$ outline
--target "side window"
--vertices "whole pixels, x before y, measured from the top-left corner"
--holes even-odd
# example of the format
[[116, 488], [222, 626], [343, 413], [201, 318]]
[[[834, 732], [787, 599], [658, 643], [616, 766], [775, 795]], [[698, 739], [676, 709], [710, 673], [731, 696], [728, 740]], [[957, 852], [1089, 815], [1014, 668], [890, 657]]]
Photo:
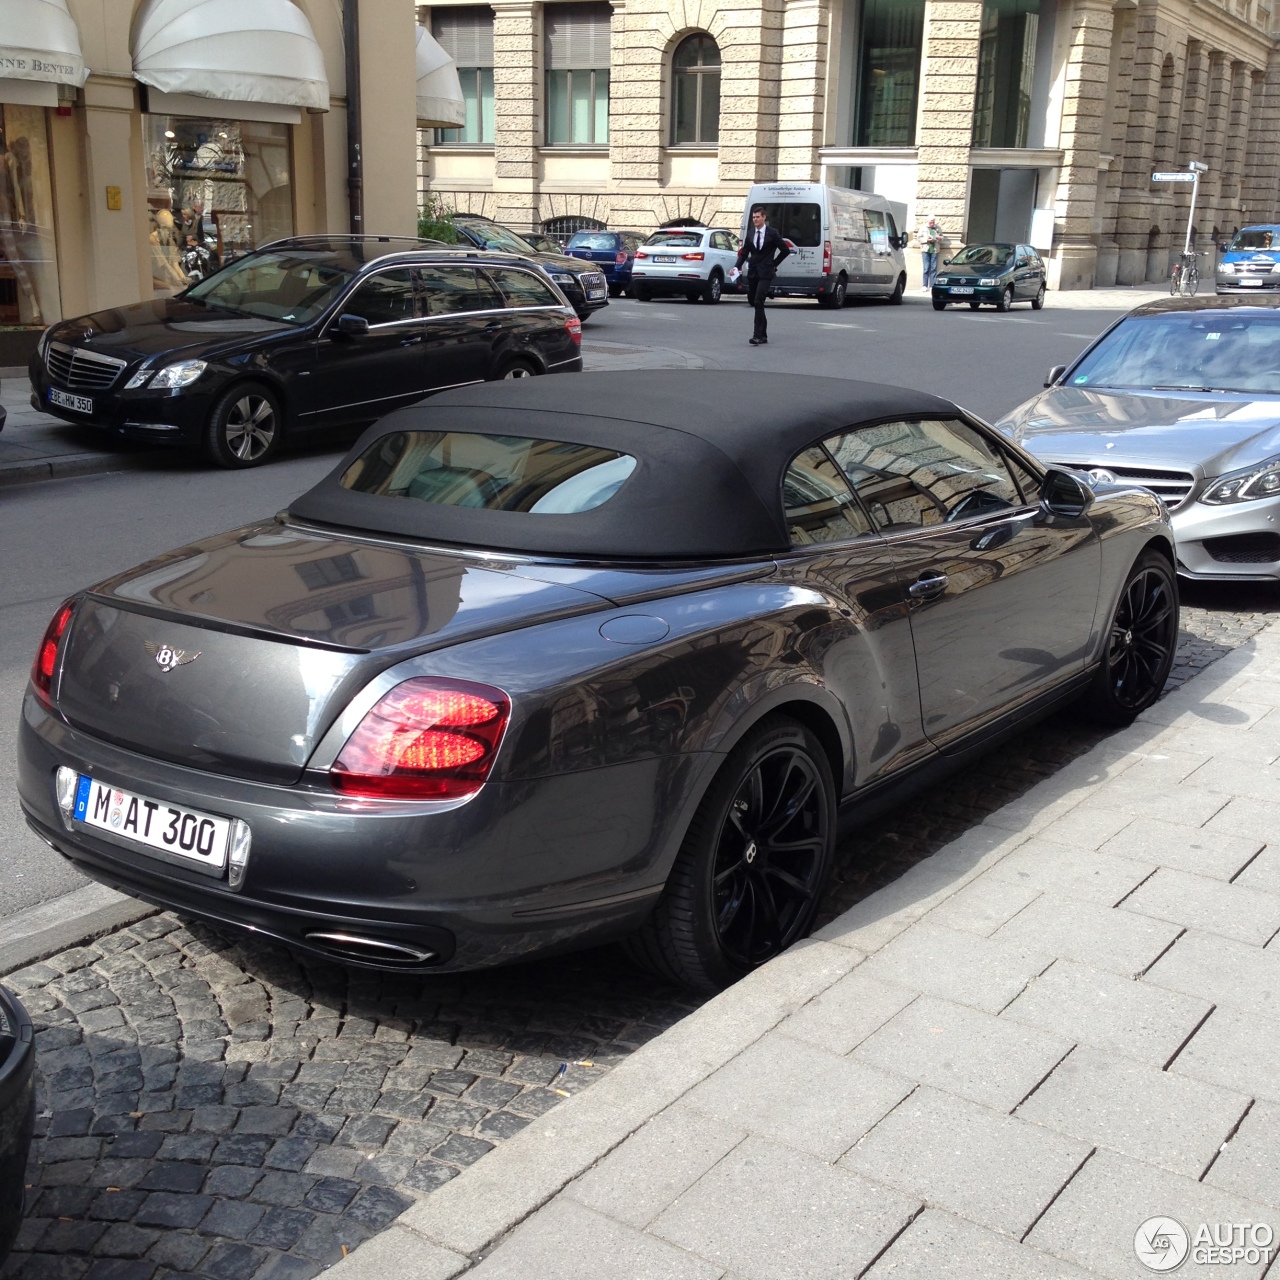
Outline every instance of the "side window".
[[885, 253], [889, 252], [888, 235], [884, 212], [867, 208], [864, 213], [870, 241], [875, 252], [880, 253]]
[[880, 530], [894, 532], [938, 525], [1020, 507], [1022, 498], [1001, 452], [967, 424], [952, 419], [898, 422], [861, 428], [827, 440], [828, 447]]
[[413, 278], [415, 272], [410, 267], [380, 273], [362, 283], [342, 307], [341, 311], [363, 317], [371, 326], [408, 321], [419, 318]]
[[433, 267], [422, 268], [420, 281], [425, 303], [425, 312], [429, 317], [481, 310], [490, 304], [478, 286], [477, 272], [473, 268], [458, 267]]
[[787, 470], [783, 482], [783, 503], [792, 546], [797, 547], [845, 540], [871, 532], [870, 526], [844, 480], [826, 452], [821, 447], [813, 447], [799, 454]]
[[716, 232], [712, 234], [711, 243], [713, 249], [725, 251], [734, 251], [728, 234], [724, 232]]
[[549, 287], [532, 273], [512, 268], [490, 268], [488, 274], [504, 296], [507, 305], [511, 307], [540, 307], [561, 305]]

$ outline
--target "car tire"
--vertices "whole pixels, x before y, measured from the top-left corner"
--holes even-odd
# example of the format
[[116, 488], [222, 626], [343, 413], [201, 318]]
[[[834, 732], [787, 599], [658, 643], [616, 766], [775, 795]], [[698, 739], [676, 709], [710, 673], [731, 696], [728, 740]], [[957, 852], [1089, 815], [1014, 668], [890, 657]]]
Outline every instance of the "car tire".
[[1042, 281], [1035, 296], [1031, 302], [1032, 309], [1038, 311], [1042, 309], [1044, 304], [1046, 293], [1046, 287], [1044, 282]]
[[637, 286], [635, 290], [635, 295], [636, 299], [642, 302], [648, 302], [652, 300], [653, 295], [650, 289], [643, 286]]
[[906, 287], [906, 279], [905, 275], [900, 275], [897, 280], [893, 291], [886, 297], [886, 302], [891, 305], [898, 305], [902, 303]]
[[937, 298], [932, 298], [932, 304], [934, 311], [944, 311], [948, 305], [946, 300]]
[[971, 310], [976, 311], [980, 308], [981, 302], [975, 299], [976, 300], [969, 300], [968, 305]]
[[508, 380], [538, 376], [543, 371], [531, 361], [523, 358], [513, 358], [503, 363], [494, 376], [494, 380]]
[[1014, 297], [1014, 291], [1012, 285], [1006, 287], [1000, 296], [996, 304], [998, 310], [1002, 312], [1009, 312], [1012, 308]]
[[[627, 950], [642, 965], [668, 979], [704, 992], [716, 992], [758, 967], [808, 933], [830, 874], [835, 839], [836, 801], [830, 763], [820, 742], [808, 729], [786, 716], [769, 716], [751, 730], [725, 760], [698, 807], [656, 907], [640, 931], [627, 941]], [[795, 809], [790, 817], [772, 817], [783, 804]]]
[[717, 304], [721, 299], [723, 288], [723, 279], [719, 271], [713, 271], [707, 281], [701, 295], [703, 301], [708, 304]]
[[283, 416], [279, 400], [271, 389], [259, 382], [241, 382], [227, 389], [213, 405], [205, 428], [204, 450], [208, 459], [217, 466], [227, 469], [246, 469], [264, 464], [276, 453], [283, 437]]
[[608, 285], [608, 293], [611, 298], [616, 298], [622, 296], [625, 291], [622, 286], [615, 284]]
[[1127, 576], [1105, 632], [1103, 657], [1081, 705], [1087, 717], [1096, 722], [1110, 727], [1124, 727], [1156, 701], [1165, 684], [1175, 656], [1178, 627], [1178, 580], [1167, 558], [1155, 550], [1147, 550], [1137, 559]]
[[702, 294], [701, 290], [687, 290], [684, 295], [687, 302], [692, 303], [696, 303], [701, 300]]
[[842, 274], [837, 279], [830, 293], [817, 299], [819, 306], [828, 309], [840, 309], [845, 306], [847, 295], [847, 280]]

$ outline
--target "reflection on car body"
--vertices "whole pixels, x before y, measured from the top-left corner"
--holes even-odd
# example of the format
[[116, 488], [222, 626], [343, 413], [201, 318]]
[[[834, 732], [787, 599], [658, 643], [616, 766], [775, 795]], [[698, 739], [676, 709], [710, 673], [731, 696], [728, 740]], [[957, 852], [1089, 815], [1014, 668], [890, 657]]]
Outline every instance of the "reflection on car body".
[[[20, 729], [19, 795], [29, 823], [88, 874], [156, 902], [353, 963], [416, 970], [464, 970], [625, 935], [634, 955], [663, 975], [710, 989], [774, 956], [808, 930], [830, 868], [837, 822], [884, 803], [1017, 725], [1081, 695], [1104, 721], [1124, 724], [1157, 697], [1172, 660], [1178, 608], [1167, 517], [1150, 493], [1117, 485], [1095, 495], [1068, 473], [1048, 470], [943, 399], [876, 384], [770, 374], [648, 371], [460, 389], [392, 415], [369, 430], [330, 475], [278, 517], [171, 552], [78, 594], [56, 614], [37, 653]], [[229, 825], [227, 866], [187, 864], [77, 818], [74, 800], [85, 779]], [[162, 672], [147, 645], [201, 652], [200, 661]]]

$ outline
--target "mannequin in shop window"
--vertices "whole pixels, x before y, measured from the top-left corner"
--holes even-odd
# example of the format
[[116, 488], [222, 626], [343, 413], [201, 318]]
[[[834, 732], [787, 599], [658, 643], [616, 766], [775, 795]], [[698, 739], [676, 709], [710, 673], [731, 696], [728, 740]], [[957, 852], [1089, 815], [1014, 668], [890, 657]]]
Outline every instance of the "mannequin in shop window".
[[18, 288], [26, 304], [24, 322], [43, 325], [44, 318], [27, 264], [28, 253], [23, 242], [35, 239], [36, 233], [30, 140], [24, 136], [8, 137], [0, 130], [0, 255], [11, 270]]
[[188, 281], [181, 268], [178, 236], [172, 211], [165, 209], [157, 209], [152, 214], [153, 227], [150, 236], [153, 288], [158, 291], [167, 290], [181, 290], [187, 287]]

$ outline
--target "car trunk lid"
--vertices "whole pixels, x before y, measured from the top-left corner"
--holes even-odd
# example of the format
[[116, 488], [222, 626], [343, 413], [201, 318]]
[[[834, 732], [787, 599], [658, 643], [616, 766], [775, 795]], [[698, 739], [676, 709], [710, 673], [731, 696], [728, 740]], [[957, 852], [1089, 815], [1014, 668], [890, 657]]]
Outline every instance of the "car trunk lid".
[[354, 695], [373, 675], [409, 655], [482, 635], [609, 606], [598, 594], [566, 584], [527, 579], [459, 557], [308, 532], [268, 523], [233, 532], [168, 554], [99, 585], [81, 602], [68, 633], [56, 695], [57, 708], [78, 728], [144, 754], [211, 771], [286, 783], [296, 781], [321, 736]]

